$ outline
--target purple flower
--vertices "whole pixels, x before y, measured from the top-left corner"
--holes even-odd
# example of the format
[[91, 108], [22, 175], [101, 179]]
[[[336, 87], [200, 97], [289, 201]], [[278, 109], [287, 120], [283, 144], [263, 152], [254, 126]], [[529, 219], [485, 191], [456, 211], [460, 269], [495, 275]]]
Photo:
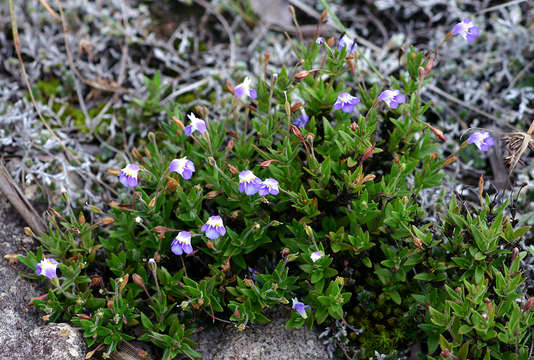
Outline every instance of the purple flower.
[[243, 97], [247, 98], [245, 97], [249, 96], [253, 99], [257, 99], [257, 93], [255, 89], [250, 88], [250, 80], [247, 76], [242, 83], [238, 84], [235, 88], [234, 93], [237, 98], [241, 99]]
[[479, 30], [477, 26], [469, 19], [464, 19], [462, 22], [458, 23], [453, 27], [452, 32], [455, 35], [460, 35], [468, 42], [473, 42], [479, 34]]
[[293, 122], [294, 125], [302, 129], [306, 126], [309, 121], [309, 118], [303, 111]]
[[244, 192], [248, 195], [253, 195], [257, 193], [258, 189], [261, 184], [261, 180], [257, 177], [250, 170], [246, 170], [239, 173], [239, 192]]
[[495, 145], [495, 142], [488, 132], [482, 131], [477, 131], [470, 135], [468, 139], [468, 144], [473, 144], [473, 143], [477, 146], [479, 150], [485, 152], [489, 150], [491, 146]]
[[175, 159], [170, 162], [169, 168], [169, 172], [176, 172], [181, 175], [183, 179], [187, 180], [191, 179], [192, 175], [195, 171], [195, 167], [193, 162], [187, 159], [187, 157], [184, 157], [180, 159]]
[[272, 178], [268, 178], [261, 182], [261, 183], [258, 188], [258, 192], [260, 196], [265, 196], [269, 194], [274, 195], [278, 195], [279, 193], [279, 185], [278, 181]]
[[186, 231], [182, 231], [178, 233], [178, 234], [175, 238], [171, 244], [171, 250], [174, 254], [178, 255], [182, 255], [183, 253], [188, 254], [192, 253], [193, 249], [191, 245], [191, 233]]
[[36, 274], [39, 275], [43, 275], [50, 279], [51, 280], [55, 279], [57, 277], [56, 273], [56, 269], [58, 265], [58, 262], [54, 259], [48, 259], [44, 258], [42, 261], [37, 264], [36, 269]]
[[206, 131], [206, 126], [205, 121], [197, 118], [194, 114], [195, 113], [191, 113], [187, 115], [190, 121], [191, 121], [191, 125], [186, 126], [184, 130], [185, 136], [189, 136], [193, 133], [191, 132], [197, 131], [201, 134], [204, 134]]
[[310, 306], [298, 301], [297, 298], [293, 298], [292, 300], [293, 302], [292, 309], [299, 313], [305, 320], [307, 317], [306, 309], [311, 308], [311, 306]]
[[378, 98], [379, 101], [381, 101], [385, 102], [388, 106], [388, 107], [392, 109], [396, 109], [399, 105], [400, 104], [404, 103], [406, 100], [405, 96], [401, 93], [400, 94], [400, 90], [394, 89], [390, 90], [386, 90], [381, 93]]
[[338, 42], [338, 51], [340, 51], [344, 48], [347, 47], [347, 54], [349, 55], [353, 55], [357, 50], [357, 45], [355, 40], [346, 35], [344, 35]]
[[344, 112], [349, 113], [353, 112], [355, 104], [356, 104], [360, 102], [360, 98], [351, 96], [350, 94], [346, 92], [341, 92], [337, 97], [337, 99], [333, 107], [334, 110], [341, 110]]
[[310, 256], [311, 259], [314, 263], [325, 255], [320, 251], [314, 251]]
[[139, 165], [133, 164], [128, 164], [126, 167], [121, 170], [118, 176], [119, 181], [125, 186], [129, 187], [134, 188], [138, 185], [138, 173], [140, 169]]
[[316, 42], [317, 45], [321, 45], [325, 43], [325, 39], [322, 37], [318, 37], [315, 42]]
[[258, 271], [250, 267], [248, 267], [248, 269], [251, 274], [251, 279], [255, 282], [256, 282], [260, 283], [258, 279], [253, 275], [258, 273]]
[[223, 224], [223, 222], [220, 216], [210, 216], [210, 217], [206, 223], [202, 226], [201, 231], [205, 232], [206, 237], [210, 239], [216, 239], [221, 236], [225, 236], [226, 230]]

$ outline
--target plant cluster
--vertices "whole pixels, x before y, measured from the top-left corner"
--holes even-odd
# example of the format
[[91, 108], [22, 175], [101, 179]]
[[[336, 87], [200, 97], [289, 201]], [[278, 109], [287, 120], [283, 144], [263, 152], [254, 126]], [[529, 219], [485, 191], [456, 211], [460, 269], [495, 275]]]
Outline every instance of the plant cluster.
[[[345, 34], [340, 40], [317, 38], [307, 44], [293, 44], [299, 63], [276, 74], [263, 73], [256, 81], [246, 78], [236, 86], [228, 81], [226, 87], [231, 95], [226, 118], [212, 119], [207, 108], [185, 109], [171, 101], [166, 108], [169, 120], [132, 151], [132, 161], [116, 172], [123, 189], [108, 210], [90, 207], [101, 219], [93, 225], [86, 222], [85, 215], [68, 208], [51, 211], [49, 232], [40, 236], [42, 248], [19, 259], [39, 275], [51, 279], [49, 293], [32, 301], [48, 321], [70, 321], [82, 329], [88, 344], [108, 358], [121, 342], [136, 339], [160, 347], [162, 359], [199, 356], [190, 337], [200, 318], [233, 323], [241, 331], [250, 323], [268, 321], [265, 310], [279, 305], [293, 310], [286, 327], [310, 326], [342, 320], [353, 328], [342, 347], [359, 359], [404, 348], [426, 335], [428, 358], [525, 358], [529, 349], [532, 301], [520, 305], [523, 294], [520, 261], [525, 255], [512, 247], [529, 228], [514, 228], [514, 220], [503, 216], [506, 203], [498, 205], [480, 191], [480, 208], [472, 209], [453, 197], [440, 223], [426, 223], [418, 197], [423, 189], [438, 187], [443, 176], [442, 169], [456, 158], [440, 159], [434, 149], [444, 133], [429, 123], [425, 114], [432, 104], [421, 101], [420, 90], [427, 83], [438, 48], [426, 54], [411, 48], [404, 54], [407, 69], [381, 83], [370, 84], [359, 76], [358, 62], [368, 62], [354, 40]], [[456, 34], [471, 42], [479, 35], [475, 24], [463, 19], [443, 40], [450, 41]], [[488, 132], [474, 132], [460, 148], [472, 143], [484, 152], [495, 144]], [[139, 99], [138, 105], [159, 106]], [[262, 56], [266, 70], [270, 56]]]

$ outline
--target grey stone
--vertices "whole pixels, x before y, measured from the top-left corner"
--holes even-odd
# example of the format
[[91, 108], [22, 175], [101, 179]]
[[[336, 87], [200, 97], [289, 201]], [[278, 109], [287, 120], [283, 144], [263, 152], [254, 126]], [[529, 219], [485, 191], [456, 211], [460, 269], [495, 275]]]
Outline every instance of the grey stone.
[[30, 337], [33, 345], [32, 350], [32, 355], [37, 359], [76, 360], [85, 358], [85, 344], [79, 330], [75, 329], [69, 325], [64, 323], [51, 324], [33, 329], [30, 333]]
[[31, 241], [23, 233], [24, 224], [14, 209], [1, 194], [0, 197], [0, 314], [2, 321], [0, 321], [0, 359], [21, 360], [63, 359], [76, 360], [85, 358], [85, 346], [81, 335], [67, 324], [53, 324], [45, 325], [34, 308], [26, 306], [32, 298], [46, 293], [46, 288], [36, 289], [36, 282], [30, 282], [19, 275], [20, 271], [31, 272], [24, 265], [15, 263], [11, 264], [5, 259], [5, 255], [14, 254], [25, 254], [25, 249], [31, 248]]
[[285, 324], [288, 318], [288, 312], [280, 310], [268, 316], [274, 320], [266, 324], [251, 324], [242, 332], [237, 332], [232, 326], [222, 329], [218, 327], [206, 330], [197, 334], [195, 340], [198, 346], [196, 350], [201, 353], [203, 359], [224, 360], [324, 360], [329, 359], [328, 354], [318, 338], [316, 333], [305, 328], [295, 329], [286, 329]]

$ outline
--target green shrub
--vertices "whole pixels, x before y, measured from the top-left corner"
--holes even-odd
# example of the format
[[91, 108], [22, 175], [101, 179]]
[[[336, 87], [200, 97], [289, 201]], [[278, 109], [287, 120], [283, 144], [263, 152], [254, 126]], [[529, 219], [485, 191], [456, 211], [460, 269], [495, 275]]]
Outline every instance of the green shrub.
[[[430, 103], [423, 104], [419, 93], [431, 68], [431, 58], [411, 48], [405, 55], [407, 70], [385, 81], [390, 85], [369, 84], [357, 75], [361, 53], [347, 54], [350, 44], [339, 51], [333, 43], [313, 41], [297, 47], [298, 65], [256, 81], [257, 99], [231, 97], [225, 118], [211, 119], [208, 109], [196, 107], [195, 114], [206, 122], [208, 132], [185, 135], [192, 118], [178, 103], [167, 106], [169, 120], [132, 152], [140, 171], [128, 166], [119, 175], [127, 186], [107, 210], [90, 208], [101, 220], [88, 225], [83, 214], [67, 209], [50, 218], [49, 232], [40, 237], [42, 248], [20, 259], [33, 270], [44, 256], [58, 260], [61, 277], [52, 279], [48, 296], [32, 301], [50, 321], [70, 321], [83, 330], [89, 346], [106, 349], [105, 358], [122, 342], [134, 339], [149, 342], [162, 349], [163, 360], [179, 356], [198, 357], [190, 338], [199, 317], [215, 321], [231, 321], [242, 331], [249, 323], [268, 321], [264, 311], [276, 305], [294, 309], [286, 327], [314, 326], [344, 319], [354, 330], [347, 339], [359, 359], [373, 356], [375, 352], [394, 353], [427, 336], [429, 355], [441, 353], [443, 357], [503, 359], [527, 355], [533, 315], [516, 301], [522, 297], [521, 254], [510, 250], [528, 228], [515, 229], [504, 215], [505, 203], [497, 207], [486, 196], [479, 209], [470, 211], [453, 197], [440, 224], [428, 222], [419, 198], [422, 190], [439, 186], [444, 175], [440, 170], [453, 159], [441, 160], [435, 150], [441, 132], [424, 121]], [[135, 102], [145, 114], [157, 114], [162, 86], [158, 78], [146, 81], [150, 94], [147, 99]], [[386, 89], [399, 89], [406, 99], [396, 108], [379, 94]], [[349, 100], [339, 111], [332, 108], [344, 91], [362, 100], [351, 112]], [[182, 159], [177, 173], [168, 171], [172, 159], [185, 157], [195, 165], [191, 178], [183, 171], [191, 165]], [[226, 230], [209, 233], [204, 224], [213, 216], [220, 216]], [[191, 249], [172, 241], [181, 232], [192, 232]], [[257, 194], [261, 179], [277, 179], [279, 190], [272, 180], [264, 197]], [[227, 86], [236, 96], [248, 91], [246, 79], [239, 87]], [[173, 244], [186, 253], [177, 256], [170, 250]], [[240, 176], [249, 182], [239, 188]], [[219, 219], [211, 218], [210, 227]]]

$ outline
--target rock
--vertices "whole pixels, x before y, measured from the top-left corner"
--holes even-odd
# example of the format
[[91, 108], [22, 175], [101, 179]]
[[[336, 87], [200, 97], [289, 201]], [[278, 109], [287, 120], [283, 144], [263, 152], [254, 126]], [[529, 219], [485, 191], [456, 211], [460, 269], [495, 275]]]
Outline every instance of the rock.
[[12, 254], [25, 254], [25, 250], [28, 246], [23, 231], [25, 225], [16, 211], [7, 201], [4, 196], [0, 194], [0, 313], [2, 317], [0, 324], [0, 359], [21, 360], [64, 359], [75, 360], [82, 360], [85, 356], [85, 346], [81, 335], [66, 324], [56, 324], [44, 325], [37, 311], [32, 307], [26, 306], [32, 298], [46, 293], [45, 289], [36, 289], [38, 282], [31, 282], [21, 277], [18, 272], [31, 272], [23, 265], [15, 262], [10, 264], [4, 256]]
[[222, 360], [322, 360], [330, 359], [318, 337], [316, 333], [305, 328], [295, 329], [285, 329], [285, 323], [289, 317], [287, 312], [279, 311], [268, 316], [273, 320], [267, 324], [256, 324], [250, 325], [241, 333], [230, 327], [225, 329], [213, 328], [200, 333], [193, 340], [197, 342], [197, 351], [201, 353], [203, 359]]
[[32, 353], [35, 359], [44, 359], [46, 358], [58, 360], [81, 360], [85, 358], [85, 344], [80, 332], [69, 325], [64, 323], [51, 324], [33, 329], [30, 333], [30, 337], [33, 344]]

